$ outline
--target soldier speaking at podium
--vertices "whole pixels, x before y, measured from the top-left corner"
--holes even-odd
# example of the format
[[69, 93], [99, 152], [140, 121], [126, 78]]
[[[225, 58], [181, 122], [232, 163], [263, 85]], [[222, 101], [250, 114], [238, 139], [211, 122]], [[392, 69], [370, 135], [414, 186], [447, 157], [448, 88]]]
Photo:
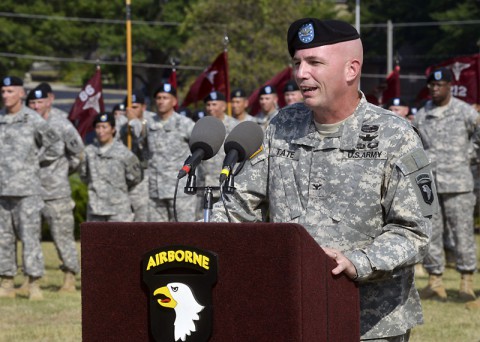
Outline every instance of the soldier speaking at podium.
[[291, 105], [281, 110], [271, 121], [266, 131], [262, 151], [249, 160], [236, 178], [236, 190], [233, 195], [226, 194], [226, 212], [222, 202], [216, 203], [213, 210], [212, 221], [252, 222], [265, 220], [267, 207], [270, 222], [297, 222], [304, 227], [337, 265], [332, 271], [333, 275], [343, 273], [358, 284], [360, 292], [361, 340], [407, 341], [412, 328], [423, 321], [420, 301], [414, 282], [414, 265], [422, 260], [426, 253], [431, 234], [430, 218], [437, 208], [437, 199], [430, 165], [419, 138], [407, 122], [392, 113], [367, 102], [363, 93], [358, 89], [363, 59], [363, 48], [358, 32], [349, 24], [341, 21], [304, 18], [291, 23], [287, 38], [289, 53], [293, 59], [295, 79], [304, 97], [304, 102]]

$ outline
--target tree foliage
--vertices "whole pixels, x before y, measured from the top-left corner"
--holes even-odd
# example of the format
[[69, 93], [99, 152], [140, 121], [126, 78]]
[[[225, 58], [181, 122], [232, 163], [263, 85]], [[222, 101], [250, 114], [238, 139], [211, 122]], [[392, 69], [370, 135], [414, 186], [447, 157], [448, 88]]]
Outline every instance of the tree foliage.
[[[198, 2], [189, 9], [182, 27], [182, 32], [188, 33], [189, 37], [180, 50], [182, 61], [187, 64], [202, 65], [208, 65], [224, 48], [224, 36], [228, 35], [229, 72], [230, 82], [232, 87], [241, 87], [250, 92], [290, 64], [290, 59], [286, 46], [286, 33], [291, 22], [305, 16], [312, 16], [326, 18], [342, 18], [349, 20], [348, 15], [341, 13], [340, 9], [336, 8], [333, 1], [249, 0], [224, 2], [217, 0], [206, 0]], [[187, 85], [192, 82], [195, 74], [186, 80]]]

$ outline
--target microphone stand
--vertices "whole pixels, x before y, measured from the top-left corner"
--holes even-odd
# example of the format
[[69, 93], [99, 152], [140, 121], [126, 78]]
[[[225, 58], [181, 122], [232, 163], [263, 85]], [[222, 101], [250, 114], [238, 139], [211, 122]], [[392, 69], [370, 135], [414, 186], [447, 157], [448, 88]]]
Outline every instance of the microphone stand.
[[187, 183], [184, 189], [185, 194], [195, 195], [199, 189], [204, 191], [203, 203], [204, 213], [204, 222], [210, 222], [210, 218], [213, 210], [213, 190], [220, 190], [220, 187], [207, 186], [203, 187], [196, 187], [196, 180], [195, 169], [192, 169], [188, 174]]

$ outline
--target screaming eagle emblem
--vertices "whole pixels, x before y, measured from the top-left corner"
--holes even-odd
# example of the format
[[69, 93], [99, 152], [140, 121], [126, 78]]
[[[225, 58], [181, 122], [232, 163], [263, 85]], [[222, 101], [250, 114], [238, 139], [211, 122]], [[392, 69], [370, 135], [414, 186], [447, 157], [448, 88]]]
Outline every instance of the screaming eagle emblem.
[[170, 246], [158, 249], [145, 254], [142, 262], [143, 280], [148, 288], [150, 319], [150, 331], [156, 341], [178, 342], [195, 342], [206, 341], [210, 338], [213, 317], [212, 312], [212, 289], [217, 279], [217, 256], [211, 252], [192, 247], [182, 246]]

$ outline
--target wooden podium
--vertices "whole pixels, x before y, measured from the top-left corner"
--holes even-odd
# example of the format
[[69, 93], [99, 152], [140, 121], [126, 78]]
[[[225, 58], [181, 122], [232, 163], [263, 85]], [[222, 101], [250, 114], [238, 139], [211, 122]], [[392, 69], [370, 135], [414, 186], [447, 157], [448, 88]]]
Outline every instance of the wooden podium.
[[[227, 342], [240, 341], [291, 341], [320, 342], [324, 341], [347, 342], [360, 340], [359, 316], [359, 294], [355, 283], [344, 276], [332, 276], [331, 271], [335, 266], [304, 228], [298, 224], [248, 223], [241, 224], [207, 223], [100, 223], [89, 222], [81, 225], [82, 305], [82, 332], [84, 341], [153, 341], [155, 337], [151, 334], [149, 291], [142, 278], [142, 259], [146, 253], [161, 247], [180, 245], [211, 251], [218, 256], [217, 279], [211, 290], [212, 306], [212, 327], [209, 341]], [[186, 342], [195, 340], [187, 337]]]

